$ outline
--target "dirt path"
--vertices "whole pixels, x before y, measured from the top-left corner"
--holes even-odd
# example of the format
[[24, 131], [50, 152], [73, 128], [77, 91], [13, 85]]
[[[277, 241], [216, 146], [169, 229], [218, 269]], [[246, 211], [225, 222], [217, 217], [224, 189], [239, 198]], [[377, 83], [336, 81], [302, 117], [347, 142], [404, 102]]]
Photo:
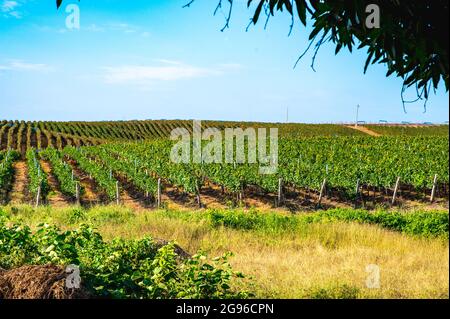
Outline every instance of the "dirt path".
[[173, 210], [182, 211], [188, 211], [199, 207], [195, 205], [197, 204], [193, 204], [194, 200], [192, 196], [185, 195], [179, 190], [171, 185], [163, 183], [161, 198], [162, 207]]
[[26, 203], [27, 199], [27, 187], [28, 183], [27, 178], [27, 167], [25, 161], [19, 161], [13, 164], [14, 171], [14, 175], [13, 186], [9, 198], [11, 204], [21, 204]]
[[228, 208], [223, 204], [227, 202], [226, 198], [221, 193], [220, 187], [218, 187], [214, 185], [208, 185], [207, 187], [203, 187], [200, 194], [201, 198], [202, 204], [205, 208], [218, 209], [223, 209]]
[[101, 204], [104, 196], [99, 194], [96, 190], [95, 181], [86, 174], [79, 169], [77, 165], [74, 161], [71, 160], [66, 162], [72, 167], [74, 173], [74, 177], [80, 182], [80, 184], [84, 191], [81, 197], [81, 203], [91, 205], [97, 204]]
[[128, 182], [124, 176], [115, 174], [115, 178], [118, 180], [121, 189], [120, 196], [120, 203], [134, 210], [141, 210], [148, 209], [153, 207], [153, 203], [146, 198], [145, 194], [143, 194], [132, 185], [132, 183]]
[[47, 198], [48, 202], [52, 207], [64, 207], [70, 205], [70, 198], [67, 197], [60, 192], [60, 187], [59, 183], [55, 177], [52, 173], [52, 169], [50, 165], [47, 161], [39, 161], [43, 171], [45, 172], [48, 177], [48, 183], [50, 187], [50, 192]]
[[366, 127], [362, 126], [350, 126], [350, 125], [346, 127], [362, 132], [371, 136], [373, 136], [378, 137], [382, 135], [378, 133], [373, 131]]

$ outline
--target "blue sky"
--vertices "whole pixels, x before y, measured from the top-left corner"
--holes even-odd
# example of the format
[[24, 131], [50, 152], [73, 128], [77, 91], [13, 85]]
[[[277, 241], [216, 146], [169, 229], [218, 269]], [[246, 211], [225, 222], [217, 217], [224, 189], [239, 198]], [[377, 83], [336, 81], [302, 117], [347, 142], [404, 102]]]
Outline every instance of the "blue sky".
[[101, 0], [80, 2], [80, 30], [67, 30], [65, 5], [78, 1], [66, 1], [58, 12], [54, 0], [0, 0], [0, 119], [49, 120], [115, 120], [138, 119], [205, 119], [285, 122], [287, 107], [291, 122], [354, 122], [356, 105], [360, 104], [360, 120], [379, 121], [443, 122], [449, 119], [448, 93], [442, 88], [430, 98], [427, 112], [423, 113], [423, 103], [409, 104], [405, 115], [400, 100], [401, 80], [396, 78], [385, 78], [385, 67], [373, 66], [363, 75], [365, 52], [342, 53], [335, 57], [332, 45], [324, 46], [317, 57], [316, 73], [310, 68], [311, 54], [307, 55], [294, 70], [293, 65], [307, 44], [308, 30], [297, 24], [288, 38], [290, 19], [285, 13], [272, 18], [266, 31], [261, 23], [245, 32], [252, 11], [246, 9], [245, 1], [237, 1], [229, 29], [220, 31], [224, 24], [224, 14], [212, 15], [218, 1], [198, 0], [189, 8], [182, 8], [187, 0]]

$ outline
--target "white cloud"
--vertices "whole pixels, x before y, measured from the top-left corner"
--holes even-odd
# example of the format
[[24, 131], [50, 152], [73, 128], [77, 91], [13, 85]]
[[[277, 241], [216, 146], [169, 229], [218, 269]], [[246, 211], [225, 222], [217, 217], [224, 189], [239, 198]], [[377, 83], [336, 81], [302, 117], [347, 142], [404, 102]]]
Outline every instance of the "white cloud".
[[1, 13], [2, 12], [3, 12], [5, 17], [13, 17], [17, 19], [23, 18], [22, 17], [22, 13], [16, 9], [20, 6], [20, 3], [16, 1], [8, 0], [4, 0], [0, 6]]
[[133, 83], [142, 84], [146, 82], [157, 81], [172, 81], [220, 75], [222, 73], [219, 69], [214, 69], [198, 67], [183, 64], [173, 61], [162, 60], [161, 62], [167, 65], [159, 66], [131, 66], [109, 67], [102, 68], [105, 71], [104, 78], [107, 83], [117, 84], [124, 83]]
[[107, 28], [112, 31], [114, 31], [126, 33], [134, 33], [140, 31], [140, 27], [126, 23], [109, 23], [111, 24], [107, 24], [106, 27]]
[[92, 24], [88, 26], [83, 28], [85, 31], [92, 32], [113, 32], [127, 34], [135, 34], [147, 38], [152, 34], [139, 26], [126, 23], [118, 22], [120, 23], [108, 23], [99, 25], [95, 24]]
[[153, 61], [165, 64], [174, 65], [183, 65], [183, 63], [179, 61], [172, 60], [166, 59], [156, 59]]
[[12, 60], [7, 63], [8, 64], [0, 65], [0, 70], [7, 71], [28, 71], [39, 72], [48, 71], [51, 69], [48, 65], [44, 64], [36, 63], [31, 63], [25, 62], [21, 60]]
[[105, 31], [105, 28], [97, 25], [96, 24], [92, 24], [85, 28], [86, 31], [95, 32], [101, 32]]
[[234, 63], [223, 63], [225, 64], [220, 64], [219, 66], [222, 70], [227, 71], [238, 71], [244, 69], [244, 66], [240, 65], [242, 64]]
[[8, 12], [12, 11], [19, 5], [18, 2], [14, 1], [4, 0], [1, 7], [2, 8], [2, 12]]

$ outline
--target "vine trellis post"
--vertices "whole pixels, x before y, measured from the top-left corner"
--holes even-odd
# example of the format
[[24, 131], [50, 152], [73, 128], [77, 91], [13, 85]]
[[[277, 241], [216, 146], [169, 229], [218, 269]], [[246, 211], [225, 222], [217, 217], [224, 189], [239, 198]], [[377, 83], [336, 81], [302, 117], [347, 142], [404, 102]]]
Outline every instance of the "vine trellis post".
[[326, 177], [323, 181], [321, 188], [319, 197], [317, 205], [320, 206], [321, 202], [323, 198], [326, 186], [326, 180], [327, 182]]
[[161, 205], [161, 178], [158, 178], [157, 185], [157, 208], [160, 209]]
[[41, 185], [40, 183], [37, 190], [36, 201], [35, 208], [37, 208], [38, 207], [40, 203], [41, 191]]
[[120, 194], [119, 185], [119, 181], [116, 181], [116, 204], [119, 205], [120, 205]]
[[283, 179], [281, 178], [279, 178], [278, 183], [278, 193], [277, 202], [278, 206], [281, 206], [283, 203]]
[[391, 204], [394, 205], [396, 200], [397, 195], [399, 188], [400, 181], [400, 177], [397, 177], [397, 178], [395, 186], [393, 195]]
[[430, 202], [432, 203], [434, 202], [435, 196], [437, 185], [437, 180], [438, 176], [436, 173], [434, 177], [433, 184], [431, 193]]

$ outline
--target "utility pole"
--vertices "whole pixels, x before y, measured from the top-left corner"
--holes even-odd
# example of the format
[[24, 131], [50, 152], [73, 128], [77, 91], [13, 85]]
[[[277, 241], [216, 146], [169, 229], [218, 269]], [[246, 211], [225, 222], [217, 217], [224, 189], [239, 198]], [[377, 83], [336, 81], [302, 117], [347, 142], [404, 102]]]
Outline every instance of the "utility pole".
[[359, 115], [359, 110], [360, 106], [358, 103], [356, 113], [356, 120], [355, 127], [358, 127]]
[[287, 107], [286, 116], [286, 123], [289, 123], [289, 107]]

